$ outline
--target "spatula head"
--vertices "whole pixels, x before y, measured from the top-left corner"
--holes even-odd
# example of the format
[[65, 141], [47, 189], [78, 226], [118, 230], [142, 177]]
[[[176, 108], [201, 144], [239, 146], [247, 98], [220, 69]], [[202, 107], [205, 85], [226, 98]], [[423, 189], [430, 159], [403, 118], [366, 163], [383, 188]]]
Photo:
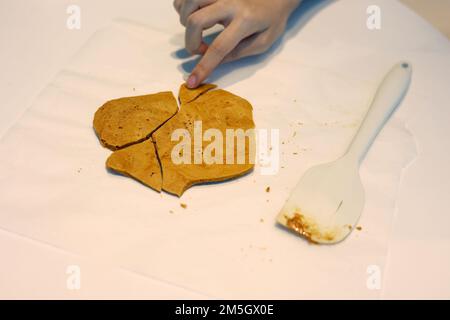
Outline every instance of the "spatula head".
[[344, 157], [334, 162], [315, 166], [308, 170], [301, 179], [282, 209], [277, 219], [279, 223], [312, 242], [330, 244], [342, 241], [354, 228], [364, 207], [364, 192], [359, 175], [358, 165]]

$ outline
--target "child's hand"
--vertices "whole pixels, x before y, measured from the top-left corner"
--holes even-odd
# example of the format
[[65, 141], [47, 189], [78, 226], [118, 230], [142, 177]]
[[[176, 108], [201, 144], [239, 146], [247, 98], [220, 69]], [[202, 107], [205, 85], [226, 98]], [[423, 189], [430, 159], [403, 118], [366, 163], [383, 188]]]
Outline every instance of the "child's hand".
[[[180, 16], [181, 23], [186, 27], [185, 40], [187, 50], [194, 54], [203, 54], [202, 58], [194, 69], [187, 82], [188, 87], [195, 88], [205, 80], [220, 63], [234, 60], [244, 57], [262, 53], [269, 49], [274, 42], [283, 32], [290, 14], [299, 4], [302, 0], [175, 0], [174, 5]], [[222, 24], [225, 28], [209, 47], [203, 41], [202, 32], [217, 24]]]

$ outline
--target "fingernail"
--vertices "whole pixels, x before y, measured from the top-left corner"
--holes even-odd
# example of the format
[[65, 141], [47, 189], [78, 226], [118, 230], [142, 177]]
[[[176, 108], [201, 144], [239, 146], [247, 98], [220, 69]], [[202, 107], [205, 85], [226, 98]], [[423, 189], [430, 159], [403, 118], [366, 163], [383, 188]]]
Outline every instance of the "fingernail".
[[193, 88], [195, 88], [197, 84], [197, 78], [194, 74], [190, 75], [187, 81], [187, 86], [192, 89]]

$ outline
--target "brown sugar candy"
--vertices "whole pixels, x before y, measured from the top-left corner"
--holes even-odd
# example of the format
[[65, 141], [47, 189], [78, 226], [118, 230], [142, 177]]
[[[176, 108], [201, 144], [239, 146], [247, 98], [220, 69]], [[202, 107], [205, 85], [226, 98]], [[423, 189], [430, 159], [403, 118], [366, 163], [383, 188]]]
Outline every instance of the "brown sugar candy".
[[[94, 123], [94, 127], [103, 145], [111, 149], [122, 149], [113, 153], [107, 160], [107, 167], [122, 174], [132, 177], [157, 191], [163, 190], [181, 196], [186, 189], [193, 185], [206, 182], [221, 181], [238, 177], [252, 170], [254, 166], [254, 150], [250, 147], [254, 139], [254, 132], [250, 131], [249, 135], [245, 142], [245, 162], [241, 164], [235, 163], [226, 165], [225, 150], [223, 156], [223, 164], [194, 164], [194, 160], [187, 164], [175, 164], [171, 157], [172, 148], [179, 142], [170, 140], [173, 131], [181, 128], [186, 129], [193, 138], [194, 121], [202, 121], [202, 132], [210, 128], [218, 129], [222, 134], [225, 143], [226, 129], [241, 129], [245, 131], [254, 128], [252, 112], [252, 106], [245, 100], [224, 90], [212, 90], [217, 86], [206, 84], [192, 91], [183, 85], [180, 89], [179, 98], [181, 109], [176, 114], [177, 106], [173, 95], [167, 92], [151, 95], [113, 100], [107, 103], [96, 112]], [[235, 161], [238, 147], [235, 139], [234, 151]], [[141, 101], [140, 107], [135, 108], [136, 101]], [[203, 150], [209, 144], [203, 142]], [[152, 123], [144, 126], [148, 122]]]
[[133, 178], [159, 192], [161, 191], [162, 183], [162, 179], [161, 170], [155, 150], [155, 147], [152, 140], [149, 139], [143, 142], [138, 143], [117, 151], [111, 154], [106, 163], [106, 166], [112, 170]]
[[176, 100], [171, 92], [161, 92], [161, 93], [132, 97], [122, 98], [109, 101], [97, 110], [94, 117], [94, 128], [102, 144], [106, 147], [112, 150], [116, 150], [138, 142], [146, 140], [150, 135], [154, 131], [163, 123], [177, 112], [178, 108]]
[[[180, 101], [191, 101], [182, 105], [179, 112], [152, 135], [156, 144], [163, 174], [163, 190], [176, 195], [181, 196], [186, 189], [193, 185], [202, 183], [223, 181], [241, 176], [252, 170], [254, 166], [254, 155], [249, 146], [254, 139], [253, 135], [245, 142], [245, 163], [237, 165], [236, 156], [234, 164], [226, 164], [226, 155], [224, 150], [222, 164], [195, 164], [193, 158], [189, 164], [176, 164], [172, 161], [171, 153], [174, 146], [180, 142], [171, 140], [171, 134], [175, 129], [182, 128], [187, 129], [192, 137], [194, 136], [194, 121], [202, 121], [202, 132], [211, 128], [218, 129], [221, 133], [225, 143], [226, 129], [240, 129], [245, 130], [254, 128], [252, 113], [252, 106], [245, 100], [224, 90], [203, 91], [191, 100], [193, 95], [189, 93], [189, 100], [185, 95], [188, 89], [183, 85], [180, 90]], [[234, 154], [237, 155], [237, 144], [235, 140]], [[203, 142], [203, 151], [207, 144]]]

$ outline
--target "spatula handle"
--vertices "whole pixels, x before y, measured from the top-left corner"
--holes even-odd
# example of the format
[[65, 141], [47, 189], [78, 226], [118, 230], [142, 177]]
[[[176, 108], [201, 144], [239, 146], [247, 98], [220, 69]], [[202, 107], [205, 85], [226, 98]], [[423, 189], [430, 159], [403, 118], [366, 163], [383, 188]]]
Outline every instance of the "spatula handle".
[[346, 155], [359, 163], [362, 161], [374, 140], [390, 117], [399, 105], [407, 91], [411, 80], [412, 68], [410, 63], [406, 62], [400, 62], [393, 67], [385, 77], [377, 91], [370, 107], [357, 133], [349, 147]]

